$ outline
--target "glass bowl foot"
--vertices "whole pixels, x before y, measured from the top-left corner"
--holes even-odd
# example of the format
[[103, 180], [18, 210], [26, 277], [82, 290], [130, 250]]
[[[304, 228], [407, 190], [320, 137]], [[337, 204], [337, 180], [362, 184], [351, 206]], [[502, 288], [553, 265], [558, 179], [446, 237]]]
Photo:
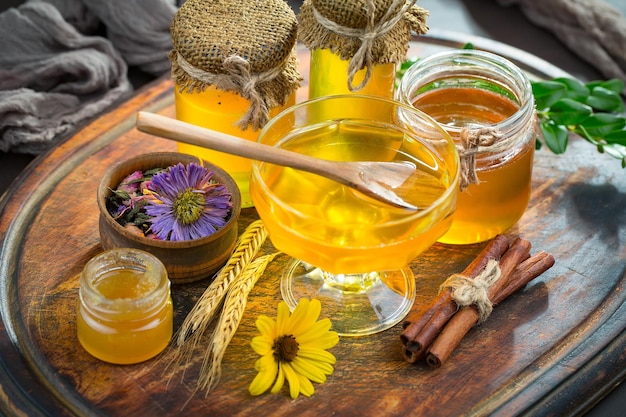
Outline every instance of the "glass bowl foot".
[[319, 299], [322, 305], [322, 317], [328, 317], [333, 322], [333, 329], [343, 336], [363, 336], [383, 331], [400, 322], [412, 308], [415, 298], [415, 289], [414, 276], [410, 268], [361, 274], [331, 274], [309, 264], [294, 259], [289, 262], [281, 278], [281, 295], [292, 311], [302, 297]]

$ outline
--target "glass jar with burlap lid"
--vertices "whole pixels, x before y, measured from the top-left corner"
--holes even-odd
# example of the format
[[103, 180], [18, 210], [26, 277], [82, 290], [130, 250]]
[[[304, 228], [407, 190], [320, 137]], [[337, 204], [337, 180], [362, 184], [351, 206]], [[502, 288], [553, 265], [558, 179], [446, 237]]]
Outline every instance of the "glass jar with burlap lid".
[[311, 50], [309, 93], [310, 98], [333, 94], [358, 93], [392, 98], [397, 64], [405, 60], [412, 33], [423, 34], [428, 30], [426, 23], [428, 11], [416, 5], [416, 0], [305, 0], [300, 9], [298, 36], [300, 41]]
[[[171, 24], [173, 49], [170, 53], [172, 75], [175, 85], [176, 119], [233, 135], [256, 142], [258, 133], [271, 117], [290, 105], [295, 104], [295, 94], [303, 78], [298, 71], [295, 47], [297, 39], [297, 20], [295, 14], [284, 0], [240, 0], [236, 2], [225, 0], [187, 0], [178, 10]], [[236, 181], [241, 190], [243, 207], [253, 206], [248, 187], [251, 165], [250, 159], [239, 157], [186, 144], [179, 144], [179, 151], [196, 155], [225, 169]]]

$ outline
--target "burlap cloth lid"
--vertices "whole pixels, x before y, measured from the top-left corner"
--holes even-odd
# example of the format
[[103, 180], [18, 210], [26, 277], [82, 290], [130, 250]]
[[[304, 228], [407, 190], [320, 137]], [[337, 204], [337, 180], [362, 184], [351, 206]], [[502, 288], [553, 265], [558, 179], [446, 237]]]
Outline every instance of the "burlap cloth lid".
[[[310, 49], [329, 49], [345, 60], [350, 60], [349, 71], [349, 88], [356, 90], [365, 85], [370, 73], [371, 65], [402, 62], [405, 58], [413, 32], [424, 35], [428, 30], [426, 23], [428, 11], [415, 5], [416, 0], [305, 0], [301, 6], [299, 15], [298, 38]], [[355, 73], [364, 68], [369, 69], [361, 86], [353, 87], [351, 81]]]
[[242, 129], [250, 127], [256, 130], [264, 126], [269, 118], [269, 109], [284, 104], [288, 97], [299, 87], [301, 77], [298, 71], [295, 44], [297, 40], [297, 20], [294, 12], [284, 0], [186, 0], [178, 10], [171, 24], [173, 49], [169, 54], [172, 65], [172, 76], [180, 91], [201, 92], [210, 84], [225, 91], [234, 91], [250, 101], [250, 109], [238, 123]]

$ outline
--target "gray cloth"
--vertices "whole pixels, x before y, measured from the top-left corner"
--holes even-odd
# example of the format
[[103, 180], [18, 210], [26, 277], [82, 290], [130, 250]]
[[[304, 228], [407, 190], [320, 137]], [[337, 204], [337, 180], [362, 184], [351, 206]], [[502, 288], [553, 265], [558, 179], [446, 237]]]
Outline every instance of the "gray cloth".
[[626, 18], [616, 7], [602, 0], [498, 0], [501, 5], [519, 5], [530, 21], [552, 32], [571, 50], [598, 69], [600, 73], [608, 79], [613, 78], [619, 78], [626, 81]]
[[144, 71], [154, 75], [159, 75], [170, 70], [170, 62], [166, 55], [172, 48], [170, 25], [177, 10], [175, 1], [155, 0], [83, 0], [89, 10], [94, 13], [106, 26], [107, 37], [121, 54], [128, 65], [139, 67]]
[[[0, 14], [0, 147], [0, 151], [37, 154], [51, 147], [63, 138], [72, 133], [86, 121], [92, 119], [126, 98], [133, 92], [128, 77], [127, 65], [134, 65], [153, 75], [160, 75], [169, 71], [168, 53], [171, 48], [169, 25], [177, 9], [176, 2], [169, 0], [49, 0], [45, 1], [30, 1], [17, 8], [9, 9]], [[110, 39], [93, 34], [103, 26]]]

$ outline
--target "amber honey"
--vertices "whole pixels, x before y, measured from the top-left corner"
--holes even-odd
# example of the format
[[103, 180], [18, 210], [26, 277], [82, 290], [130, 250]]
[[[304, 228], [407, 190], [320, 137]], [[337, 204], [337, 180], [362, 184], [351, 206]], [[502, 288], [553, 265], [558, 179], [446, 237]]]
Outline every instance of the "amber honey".
[[[202, 92], [186, 93], [175, 89], [175, 99], [176, 119], [199, 126], [229, 134], [251, 141], [256, 141], [259, 131], [248, 128], [244, 130], [238, 126], [238, 120], [249, 110], [250, 102], [237, 93], [221, 90], [213, 86], [209, 86]], [[229, 173], [236, 182], [240, 190], [242, 198], [242, 207], [249, 207], [253, 205], [249, 191], [249, 180], [251, 169], [251, 163], [250, 159], [179, 142], [178, 151], [196, 156], [219, 166]], [[279, 106], [270, 110], [270, 118], [285, 108], [295, 103], [295, 94], [292, 94], [284, 106]]]
[[[454, 222], [449, 231], [440, 241], [444, 243], [466, 243], [483, 241], [509, 229], [523, 214], [529, 202], [531, 189], [531, 178], [534, 150], [534, 141], [527, 141], [525, 145], [501, 155], [485, 155], [477, 160], [477, 173], [480, 184], [471, 184], [459, 194], [457, 209]], [[466, 87], [433, 90], [422, 95], [412, 104], [425, 112], [447, 127], [461, 127], [469, 125], [481, 125], [496, 124], [506, 119], [519, 110], [519, 106], [515, 102], [504, 96], [490, 91]]]
[[[270, 132], [280, 137], [280, 147], [323, 159], [341, 161], [411, 161], [418, 168], [404, 185], [396, 190], [397, 194], [420, 209], [416, 212], [395, 208], [378, 202], [342, 185], [319, 176], [269, 164], [262, 164], [253, 177], [251, 190], [255, 206], [268, 229], [273, 245], [290, 255], [332, 273], [361, 273], [402, 268], [444, 234], [450, 225], [457, 193], [450, 190], [456, 182], [456, 163], [453, 149], [443, 156], [425, 143], [415, 140], [406, 140], [406, 133], [389, 125], [356, 118], [355, 120], [326, 120], [281, 134], [281, 125], [277, 122]], [[347, 96], [337, 96], [336, 100], [321, 100], [319, 106], [336, 109], [342, 105], [345, 109], [336, 113], [354, 115], [355, 109], [346, 110], [352, 102]], [[381, 102], [368, 103], [379, 108], [385, 113]], [[310, 115], [320, 116], [316, 109], [311, 109]]]
[[[301, 82], [295, 48], [297, 37], [297, 18], [291, 7], [283, 0], [266, 0], [216, 1], [190, 0], [184, 2], [177, 10], [170, 26], [173, 49], [169, 54], [175, 88], [176, 118], [185, 122], [252, 141], [256, 141], [260, 128], [272, 117], [286, 107], [295, 103], [295, 93]], [[240, 190], [242, 207], [253, 206], [249, 191], [249, 179], [252, 160], [182, 143], [177, 149], [181, 152], [195, 155], [222, 168], [233, 177]]]
[[425, 59], [409, 69], [401, 81], [397, 96], [402, 101], [407, 102], [431, 116], [445, 128], [457, 144], [462, 160], [464, 151], [460, 140], [461, 134], [488, 127], [498, 137], [494, 144], [481, 147], [476, 156], [476, 169], [477, 183], [468, 183], [459, 194], [457, 208], [450, 230], [438, 241], [451, 244], [467, 244], [489, 240], [497, 234], [505, 232], [515, 225], [525, 211], [530, 200], [535, 137], [534, 120], [534, 104], [529, 81], [521, 71], [510, 62], [496, 55], [480, 51], [463, 50], [441, 53]]
[[77, 311], [77, 333], [79, 341], [86, 351], [98, 359], [115, 364], [129, 364], [141, 362], [154, 357], [164, 349], [170, 341], [173, 330], [173, 309], [165, 267], [153, 256], [144, 252], [131, 249], [114, 249], [103, 253], [92, 259], [86, 266], [81, 274], [78, 306]]
[[[349, 60], [342, 59], [336, 54], [329, 49], [314, 49], [311, 53], [309, 89], [309, 98], [314, 98], [331, 95], [346, 94], [352, 93], [348, 87], [347, 77], [349, 64]], [[392, 98], [394, 89], [395, 77], [395, 64], [389, 63], [387, 64], [376, 64], [371, 67], [371, 74], [369, 80], [357, 93], [364, 95], [369, 95], [387, 98]], [[363, 82], [367, 72], [367, 69], [361, 69], [355, 75], [353, 81], [353, 86], [358, 86]]]

